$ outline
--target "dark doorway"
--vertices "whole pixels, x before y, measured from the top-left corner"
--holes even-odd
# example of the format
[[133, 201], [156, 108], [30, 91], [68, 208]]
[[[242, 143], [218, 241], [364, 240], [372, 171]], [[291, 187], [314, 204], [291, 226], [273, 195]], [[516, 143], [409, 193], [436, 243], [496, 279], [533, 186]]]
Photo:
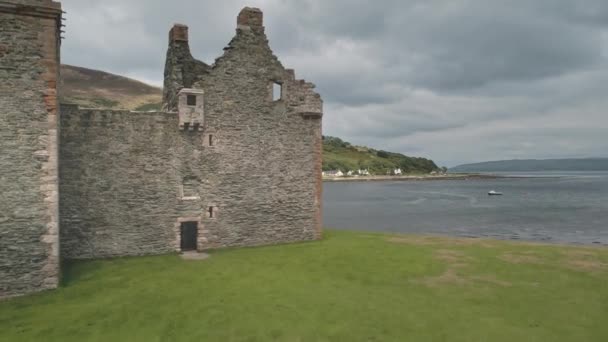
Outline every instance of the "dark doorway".
[[181, 225], [181, 251], [188, 251], [197, 250], [197, 222], [182, 222]]

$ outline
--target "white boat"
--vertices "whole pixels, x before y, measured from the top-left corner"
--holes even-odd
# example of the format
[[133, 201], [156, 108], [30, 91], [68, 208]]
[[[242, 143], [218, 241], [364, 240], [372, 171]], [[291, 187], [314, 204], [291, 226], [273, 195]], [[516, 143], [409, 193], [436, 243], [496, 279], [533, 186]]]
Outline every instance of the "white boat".
[[493, 195], [503, 195], [503, 193], [501, 192], [497, 192], [493, 190], [492, 190], [488, 192], [488, 195], [492, 196]]

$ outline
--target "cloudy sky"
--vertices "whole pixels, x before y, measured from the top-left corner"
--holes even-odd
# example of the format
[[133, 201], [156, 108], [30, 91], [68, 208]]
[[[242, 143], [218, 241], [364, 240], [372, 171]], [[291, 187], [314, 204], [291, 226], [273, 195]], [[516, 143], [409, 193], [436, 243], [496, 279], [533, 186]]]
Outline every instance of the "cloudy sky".
[[225, 0], [221, 1], [185, 0], [160, 1], [148, 0], [61, 0], [68, 20], [62, 54], [63, 62], [129, 76], [152, 84], [161, 85], [168, 31], [175, 22], [189, 24], [191, 48], [194, 56], [211, 64], [234, 34], [237, 13], [243, 6], [256, 6], [264, 10], [266, 31], [272, 48], [286, 67], [295, 68], [297, 77], [315, 82], [325, 101], [324, 134], [338, 136], [353, 143], [434, 159], [440, 165], [452, 166], [467, 162], [519, 158], [608, 157], [608, 0], [374, 0]]

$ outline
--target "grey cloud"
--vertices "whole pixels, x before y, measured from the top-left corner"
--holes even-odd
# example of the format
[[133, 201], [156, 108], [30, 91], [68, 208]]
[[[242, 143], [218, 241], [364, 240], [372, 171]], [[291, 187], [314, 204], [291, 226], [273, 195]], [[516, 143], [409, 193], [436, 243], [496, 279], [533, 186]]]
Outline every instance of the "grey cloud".
[[[394, 70], [404, 80], [417, 85], [440, 90], [480, 87], [495, 81], [528, 80], [554, 76], [573, 70], [589, 67], [601, 61], [600, 31], [565, 20], [566, 13], [575, 9], [586, 8], [584, 2], [576, 2], [577, 6], [565, 3], [561, 8], [552, 1], [535, 1], [533, 6], [523, 1], [455, 1], [448, 3], [443, 1], [417, 2], [389, 2], [388, 6], [381, 6], [373, 2], [330, 1], [320, 5], [323, 16], [303, 15], [301, 20], [309, 22], [315, 32], [340, 38], [348, 37], [357, 41], [373, 41], [376, 46], [376, 59], [379, 65], [388, 70]], [[412, 73], [399, 73], [399, 66], [403, 63], [412, 63]], [[363, 13], [368, 13], [367, 20], [357, 20]], [[554, 9], [547, 13], [541, 2]], [[579, 22], [585, 23], [585, 16], [579, 15]], [[307, 7], [299, 9], [305, 12]]]

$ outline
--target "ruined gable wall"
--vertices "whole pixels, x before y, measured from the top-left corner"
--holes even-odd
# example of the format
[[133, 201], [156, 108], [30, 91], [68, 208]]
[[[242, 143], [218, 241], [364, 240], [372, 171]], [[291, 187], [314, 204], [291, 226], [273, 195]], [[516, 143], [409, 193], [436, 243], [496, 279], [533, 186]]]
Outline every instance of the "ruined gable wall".
[[[57, 287], [59, 279], [59, 260], [57, 184], [57, 83], [59, 68], [59, 39], [58, 24], [60, 20], [60, 5], [51, 1], [12, 1], [0, 5], [0, 194], [0, 288], [0, 298], [13, 296]], [[45, 9], [34, 7], [26, 8], [19, 6], [24, 4], [31, 5], [45, 5]]]
[[[213, 200], [218, 206], [220, 213], [216, 220], [207, 223], [206, 228], [209, 232], [209, 245], [213, 247], [267, 244], [315, 239], [321, 236], [321, 124], [322, 102], [318, 94], [314, 93], [312, 84], [296, 80], [293, 71], [284, 69], [270, 48], [264, 31], [262, 14], [259, 10], [246, 8], [242, 11], [237, 20], [237, 32], [224, 53], [194, 87], [203, 89], [205, 93], [205, 133], [217, 136], [217, 145], [212, 152], [203, 151], [210, 158], [216, 159], [218, 167], [210, 177], [215, 192]], [[272, 100], [272, 88], [273, 80], [282, 84], [283, 98], [277, 102]]]

